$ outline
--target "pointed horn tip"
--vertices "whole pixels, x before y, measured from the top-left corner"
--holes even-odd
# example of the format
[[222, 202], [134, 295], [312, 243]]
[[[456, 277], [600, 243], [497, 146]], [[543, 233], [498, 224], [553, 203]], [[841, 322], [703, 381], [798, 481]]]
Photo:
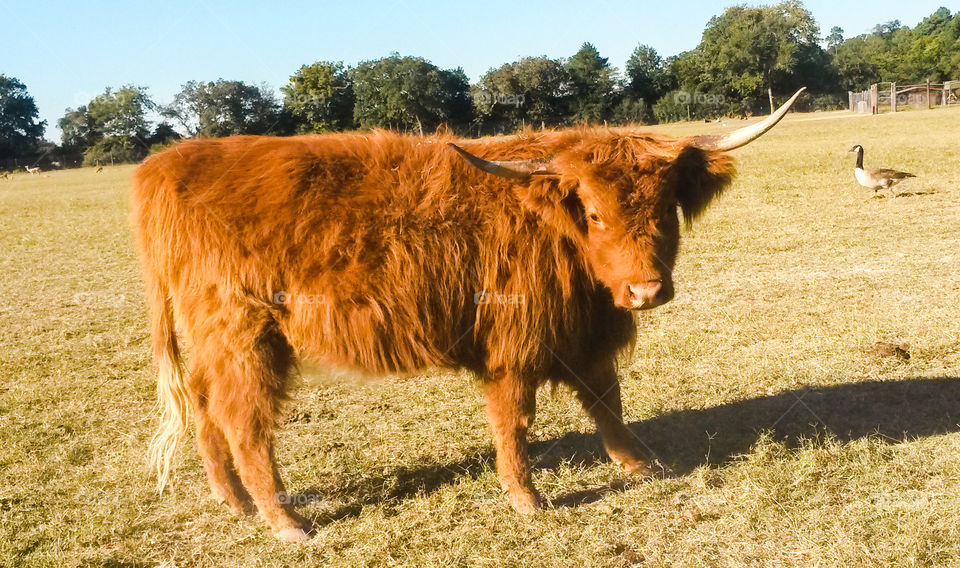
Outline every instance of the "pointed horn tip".
[[785, 103], [759, 122], [739, 129], [723, 136], [702, 136], [694, 138], [695, 144], [705, 149], [720, 151], [729, 151], [743, 146], [755, 140], [774, 127], [787, 113], [801, 93], [806, 90], [805, 86], [794, 93]]

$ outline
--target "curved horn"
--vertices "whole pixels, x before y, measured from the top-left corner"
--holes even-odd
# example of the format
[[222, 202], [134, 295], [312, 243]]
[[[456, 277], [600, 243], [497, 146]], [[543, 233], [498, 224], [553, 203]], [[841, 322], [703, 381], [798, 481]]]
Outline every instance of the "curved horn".
[[703, 136], [696, 139], [697, 145], [705, 149], [724, 151], [732, 150], [743, 146], [758, 138], [776, 125], [785, 115], [791, 106], [806, 87], [802, 87], [785, 103], [765, 119], [755, 124], [741, 128], [733, 132], [719, 137], [715, 136]]
[[510, 179], [524, 180], [534, 175], [557, 175], [550, 168], [551, 162], [549, 158], [541, 158], [517, 161], [488, 161], [469, 153], [453, 143], [447, 143], [456, 151], [475, 167], [490, 174]]

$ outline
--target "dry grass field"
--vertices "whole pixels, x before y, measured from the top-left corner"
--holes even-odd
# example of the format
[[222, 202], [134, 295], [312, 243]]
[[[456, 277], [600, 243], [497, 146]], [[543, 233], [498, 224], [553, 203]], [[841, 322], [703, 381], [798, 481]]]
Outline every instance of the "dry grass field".
[[[144, 461], [154, 424], [154, 387], [140, 278], [126, 221], [129, 166], [15, 175], [0, 184], [0, 564], [14, 566], [646, 566], [960, 566], [960, 108], [867, 117], [793, 115], [754, 145], [737, 151], [740, 175], [728, 193], [683, 237], [674, 302], [638, 316], [639, 343], [622, 361], [625, 414], [639, 440], [666, 469], [657, 479], [631, 479], [606, 460], [590, 423], [568, 391], [542, 391], [532, 441], [536, 483], [552, 504], [532, 517], [516, 516], [499, 494], [480, 393], [469, 376], [441, 372], [371, 383], [338, 382], [311, 370], [298, 382], [277, 443], [284, 478], [320, 527], [314, 540], [293, 546], [275, 541], [259, 519], [234, 517], [212, 501], [193, 445], [181, 448], [171, 490], [158, 496]], [[854, 182], [850, 146], [865, 146], [867, 166], [903, 169], [919, 176], [898, 186], [901, 196], [877, 198]], [[678, 135], [719, 131], [721, 124], [682, 124], [653, 128]]]

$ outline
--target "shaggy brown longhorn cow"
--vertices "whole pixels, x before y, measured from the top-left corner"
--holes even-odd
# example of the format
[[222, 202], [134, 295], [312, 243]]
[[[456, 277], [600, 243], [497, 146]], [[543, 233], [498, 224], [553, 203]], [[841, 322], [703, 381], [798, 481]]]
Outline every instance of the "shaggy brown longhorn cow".
[[[163, 490], [175, 450], [194, 414], [198, 449], [214, 496], [237, 512], [251, 499], [275, 534], [286, 541], [307, 538], [312, 525], [279, 497], [284, 491], [273, 457], [273, 438], [291, 367], [299, 360], [381, 376], [432, 367], [469, 369], [479, 377], [486, 395], [499, 481], [511, 505], [522, 514], [536, 510], [541, 502], [532, 483], [526, 443], [539, 384], [568, 384], [595, 422], [609, 457], [629, 472], [647, 474], [651, 471], [622, 420], [616, 358], [636, 335], [632, 310], [653, 308], [672, 299], [672, 271], [679, 241], [678, 207], [689, 223], [731, 182], [734, 171], [730, 150], [757, 138], [782, 118], [799, 93], [767, 119], [722, 137], [671, 138], [632, 131], [583, 127], [453, 143], [449, 136], [419, 137], [382, 132], [304, 136], [289, 138], [257, 137], [191, 140], [148, 158], [135, 172], [131, 218], [144, 271], [162, 418], [151, 448]], [[188, 370], [183, 368], [177, 333], [192, 344]]]

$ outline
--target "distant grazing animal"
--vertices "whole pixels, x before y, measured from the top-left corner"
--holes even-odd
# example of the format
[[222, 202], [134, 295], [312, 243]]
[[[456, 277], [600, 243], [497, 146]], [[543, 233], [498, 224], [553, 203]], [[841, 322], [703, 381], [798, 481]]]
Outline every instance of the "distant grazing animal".
[[40, 168], [38, 167], [34, 167], [24, 166], [25, 170], [32, 175], [38, 174], [40, 172]]
[[854, 172], [856, 179], [861, 186], [873, 190], [875, 196], [880, 189], [885, 189], [890, 188], [893, 195], [894, 193], [893, 186], [906, 178], [912, 178], [917, 176], [910, 173], [889, 169], [879, 169], [865, 170], [863, 164], [864, 148], [860, 145], [856, 145], [848, 151], [851, 152], [857, 152], [857, 160]]
[[0, 178], [4, 179], [8, 179], [9, 178], [9, 174], [6, 172], [0, 172]]
[[98, 166], [96, 170], [96, 173], [101, 173], [103, 170], [103, 166]]
[[[274, 533], [285, 541], [306, 539], [313, 527], [289, 503], [273, 457], [273, 438], [291, 367], [300, 358], [334, 370], [384, 375], [437, 367], [472, 370], [483, 384], [495, 444], [498, 479], [514, 510], [530, 514], [542, 503], [532, 483], [526, 436], [533, 422], [536, 389], [546, 383], [569, 385], [595, 422], [610, 458], [628, 472], [648, 474], [652, 472], [622, 419], [616, 358], [635, 339], [636, 325], [632, 312], [667, 303], [674, 295], [672, 275], [680, 234], [678, 208], [689, 223], [733, 180], [735, 160], [726, 152], [758, 138], [784, 116], [799, 93], [764, 121], [719, 137], [675, 138], [629, 130], [584, 127], [457, 142], [444, 134], [424, 137], [383, 132], [317, 135], [282, 138], [249, 136], [190, 140], [147, 158], [135, 173], [131, 201], [131, 221], [145, 278], [162, 419], [151, 446], [161, 491], [167, 481], [174, 451], [194, 413], [198, 447], [214, 497], [239, 512], [250, 498]], [[183, 370], [178, 333], [190, 342], [189, 370]]]

